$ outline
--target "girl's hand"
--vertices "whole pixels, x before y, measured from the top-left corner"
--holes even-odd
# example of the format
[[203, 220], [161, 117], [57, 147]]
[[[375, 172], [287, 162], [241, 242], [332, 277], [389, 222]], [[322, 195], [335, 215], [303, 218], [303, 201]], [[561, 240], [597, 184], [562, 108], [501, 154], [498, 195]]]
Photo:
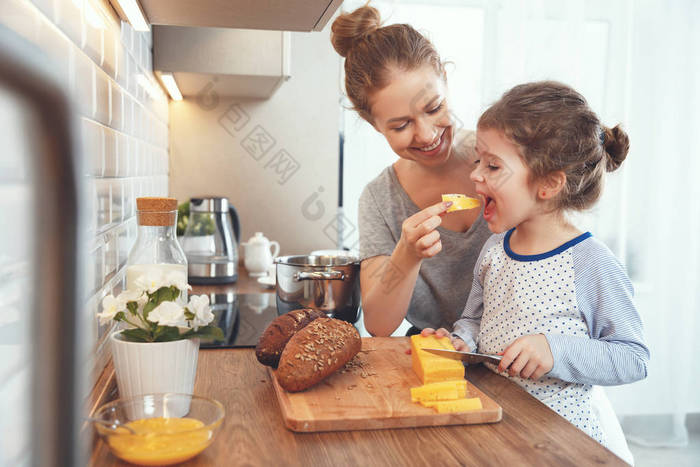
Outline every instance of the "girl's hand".
[[453, 346], [455, 350], [469, 352], [470, 350], [469, 348], [463, 340], [457, 337], [452, 337], [449, 332], [444, 328], [440, 328], [437, 330], [430, 328], [426, 328], [421, 331], [421, 336], [428, 336], [434, 334], [438, 337], [450, 337]]
[[402, 232], [399, 241], [410, 254], [416, 258], [420, 259], [433, 257], [441, 251], [442, 247], [440, 239], [440, 234], [435, 230], [442, 222], [440, 215], [444, 213], [452, 204], [452, 202], [441, 202], [426, 208], [406, 219], [402, 225]]
[[519, 375], [521, 378], [537, 380], [553, 368], [553, 356], [546, 337], [542, 334], [522, 336], [514, 341], [503, 351], [498, 354], [504, 356], [498, 366], [498, 371], [504, 371], [508, 368], [508, 373], [512, 376]]

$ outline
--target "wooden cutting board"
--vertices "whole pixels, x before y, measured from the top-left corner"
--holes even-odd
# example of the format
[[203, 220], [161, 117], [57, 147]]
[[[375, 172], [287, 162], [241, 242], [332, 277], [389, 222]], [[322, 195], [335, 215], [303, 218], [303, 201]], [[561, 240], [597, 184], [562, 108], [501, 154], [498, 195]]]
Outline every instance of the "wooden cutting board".
[[410, 346], [408, 338], [375, 337], [362, 339], [362, 351], [355, 357], [360, 362], [338, 371], [308, 390], [296, 393], [290, 393], [281, 388], [272, 369], [269, 370], [285, 424], [291, 431], [306, 432], [358, 430], [487, 423], [498, 422], [502, 417], [502, 410], [499, 405], [469, 382], [467, 386], [467, 397], [480, 397], [483, 406], [481, 410], [459, 413], [439, 414], [433, 409], [411, 402], [409, 389], [422, 384], [411, 368], [411, 356], [405, 353]]

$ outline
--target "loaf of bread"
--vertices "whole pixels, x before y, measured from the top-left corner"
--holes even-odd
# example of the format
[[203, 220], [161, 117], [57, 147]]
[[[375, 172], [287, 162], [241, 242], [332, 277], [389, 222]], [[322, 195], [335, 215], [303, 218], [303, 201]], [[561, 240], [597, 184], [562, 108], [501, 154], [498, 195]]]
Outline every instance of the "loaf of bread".
[[283, 350], [287, 343], [292, 337], [297, 332], [314, 320], [326, 316], [323, 312], [311, 309], [296, 309], [278, 317], [270, 323], [261, 336], [256, 347], [256, 356], [260, 363], [276, 368]]
[[294, 335], [287, 344], [280, 358], [276, 376], [281, 387], [290, 392], [302, 391], [316, 384], [343, 366], [361, 350], [361, 339], [359, 334], [352, 324], [342, 320], [327, 318], [320, 318], [313, 321]]

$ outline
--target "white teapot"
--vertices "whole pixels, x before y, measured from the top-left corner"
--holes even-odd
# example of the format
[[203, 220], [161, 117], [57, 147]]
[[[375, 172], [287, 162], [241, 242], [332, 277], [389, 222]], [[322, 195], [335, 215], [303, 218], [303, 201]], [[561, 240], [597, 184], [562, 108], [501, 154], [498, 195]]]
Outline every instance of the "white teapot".
[[[262, 232], [256, 232], [248, 241], [240, 244], [244, 249], [244, 265], [250, 276], [255, 277], [261, 277], [267, 275], [273, 263], [274, 258], [278, 256], [280, 246], [277, 241], [271, 241], [264, 236]], [[273, 246], [274, 252], [270, 251]]]

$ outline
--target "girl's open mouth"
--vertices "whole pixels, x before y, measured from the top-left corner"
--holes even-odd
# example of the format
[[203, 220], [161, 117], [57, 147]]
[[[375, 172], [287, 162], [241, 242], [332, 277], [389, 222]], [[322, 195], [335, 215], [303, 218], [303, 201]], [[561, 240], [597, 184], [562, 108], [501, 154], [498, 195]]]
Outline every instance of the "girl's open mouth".
[[484, 195], [483, 194], [484, 202], [484, 214], [483, 212], [484, 219], [488, 221], [493, 215], [495, 210], [495, 201], [491, 197]]

